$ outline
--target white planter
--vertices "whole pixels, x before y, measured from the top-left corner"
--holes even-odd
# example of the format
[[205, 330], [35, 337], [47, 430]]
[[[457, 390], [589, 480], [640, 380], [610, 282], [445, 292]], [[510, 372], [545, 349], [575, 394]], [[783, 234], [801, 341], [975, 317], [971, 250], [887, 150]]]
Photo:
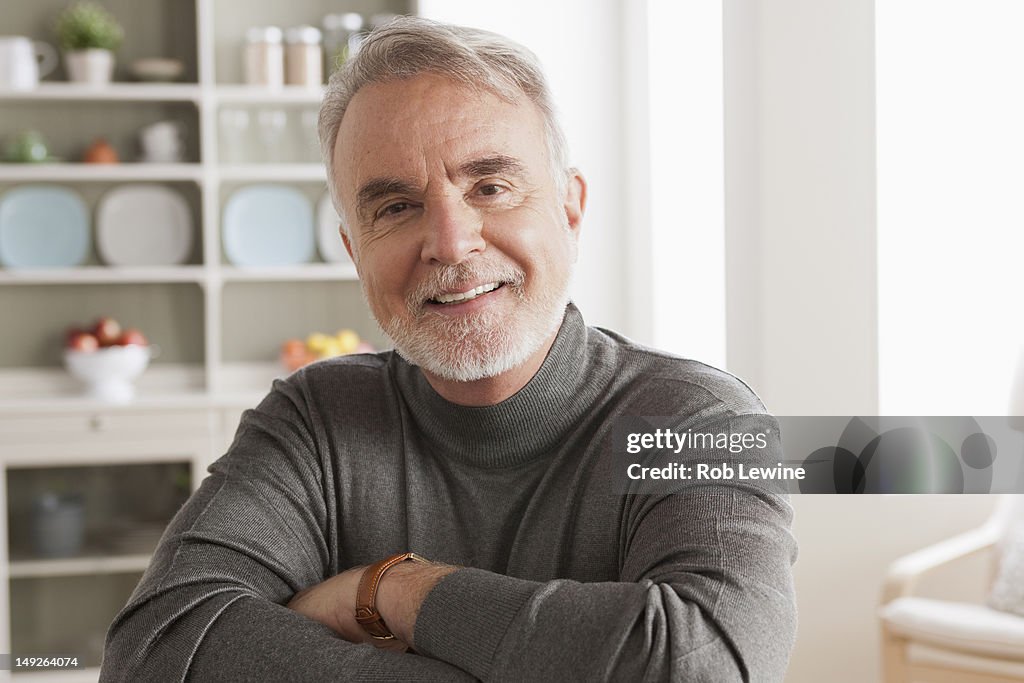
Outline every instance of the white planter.
[[112, 79], [114, 67], [114, 55], [111, 51], [104, 49], [88, 49], [84, 50], [64, 52], [65, 65], [70, 81], [98, 85], [108, 84]]

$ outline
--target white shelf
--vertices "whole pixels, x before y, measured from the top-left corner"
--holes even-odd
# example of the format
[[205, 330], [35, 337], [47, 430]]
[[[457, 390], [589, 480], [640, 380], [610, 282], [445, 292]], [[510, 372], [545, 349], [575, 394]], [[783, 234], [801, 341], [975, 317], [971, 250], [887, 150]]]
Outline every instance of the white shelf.
[[97, 667], [81, 669], [54, 671], [24, 672], [12, 673], [11, 678], [15, 682], [22, 681], [36, 683], [97, 683], [100, 671]]
[[127, 283], [164, 283], [187, 282], [202, 283], [206, 276], [203, 266], [153, 266], [141, 267], [89, 266], [62, 268], [18, 269], [0, 269], [0, 284], [24, 285], [53, 284], [82, 284]]
[[132, 555], [91, 556], [56, 559], [22, 560], [12, 560], [9, 564], [9, 578], [30, 578], [102, 574], [143, 572], [147, 568], [151, 558], [151, 554], [136, 554]]
[[224, 282], [293, 281], [351, 281], [358, 280], [358, 275], [354, 264], [341, 264], [314, 263], [292, 266], [262, 267], [247, 267], [225, 266], [220, 271]]
[[116, 164], [53, 163], [0, 163], [0, 181], [16, 182], [41, 181], [95, 182], [162, 181], [190, 181], [197, 182], [203, 177], [202, 165], [191, 163], [165, 164], [135, 163], [127, 162]]
[[322, 182], [326, 184], [326, 171], [324, 166], [320, 164], [248, 164], [222, 165], [217, 169], [221, 180], [230, 181], [316, 182]]
[[74, 83], [53, 82], [55, 83], [42, 83], [36, 88], [29, 90], [0, 89], [0, 101], [23, 101], [28, 102], [51, 101], [101, 101], [140, 102], [144, 101], [161, 102], [199, 102], [202, 90], [195, 84], [115, 83], [99, 86], [93, 86]]
[[306, 104], [317, 105], [321, 102], [324, 92], [324, 87], [310, 88], [298, 86], [287, 86], [276, 89], [244, 85], [218, 85], [214, 91], [217, 102], [223, 105], [233, 104], [266, 105], [289, 104]]

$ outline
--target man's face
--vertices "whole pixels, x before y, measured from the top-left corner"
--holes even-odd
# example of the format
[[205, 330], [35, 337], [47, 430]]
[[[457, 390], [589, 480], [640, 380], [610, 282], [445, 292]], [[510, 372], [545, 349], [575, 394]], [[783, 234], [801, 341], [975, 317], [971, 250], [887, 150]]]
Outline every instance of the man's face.
[[337, 189], [350, 233], [346, 241], [358, 269], [365, 294], [375, 317], [402, 355], [425, 370], [448, 380], [467, 381], [493, 376], [519, 366], [549, 342], [562, 319], [577, 244], [584, 190], [581, 177], [571, 177], [567, 191], [559, 192], [551, 169], [542, 116], [534, 104], [524, 97], [513, 104], [487, 92], [473, 92], [437, 75], [424, 75], [363, 87], [353, 98], [342, 121], [334, 152]]

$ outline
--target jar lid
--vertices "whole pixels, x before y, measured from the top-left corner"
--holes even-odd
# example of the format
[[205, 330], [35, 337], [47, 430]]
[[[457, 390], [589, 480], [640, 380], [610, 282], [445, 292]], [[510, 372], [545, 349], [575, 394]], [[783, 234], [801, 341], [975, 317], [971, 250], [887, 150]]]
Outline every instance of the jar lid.
[[298, 43], [305, 44], [319, 44], [321, 40], [321, 31], [313, 26], [305, 25], [289, 28], [285, 33], [285, 41], [292, 44]]
[[247, 42], [252, 43], [281, 43], [283, 39], [283, 32], [279, 27], [273, 26], [265, 27], [252, 27], [247, 30], [246, 35]]
[[329, 31], [334, 31], [342, 29], [352, 32], [360, 30], [363, 26], [364, 22], [363, 18], [359, 13], [351, 12], [339, 14], [330, 14], [325, 16], [322, 21], [324, 28]]

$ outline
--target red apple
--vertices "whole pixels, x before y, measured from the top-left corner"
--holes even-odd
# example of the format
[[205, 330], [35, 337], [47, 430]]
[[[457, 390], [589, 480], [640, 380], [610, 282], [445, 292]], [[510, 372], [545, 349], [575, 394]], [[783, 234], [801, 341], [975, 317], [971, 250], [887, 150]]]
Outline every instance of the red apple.
[[88, 333], [88, 331], [76, 325], [75, 326], [71, 326], [66, 329], [65, 334], [64, 343], [65, 347], [69, 347], [71, 344], [73, 338], [83, 333]]
[[70, 336], [67, 342], [67, 348], [71, 350], [89, 352], [96, 351], [100, 346], [99, 342], [95, 336], [88, 332], [79, 331]]
[[115, 343], [122, 346], [127, 345], [135, 345], [146, 346], [148, 345], [148, 341], [144, 335], [138, 329], [130, 328], [123, 331]]
[[117, 320], [107, 317], [101, 317], [95, 323], [92, 332], [99, 342], [100, 346], [105, 347], [117, 344], [122, 331], [120, 325]]

